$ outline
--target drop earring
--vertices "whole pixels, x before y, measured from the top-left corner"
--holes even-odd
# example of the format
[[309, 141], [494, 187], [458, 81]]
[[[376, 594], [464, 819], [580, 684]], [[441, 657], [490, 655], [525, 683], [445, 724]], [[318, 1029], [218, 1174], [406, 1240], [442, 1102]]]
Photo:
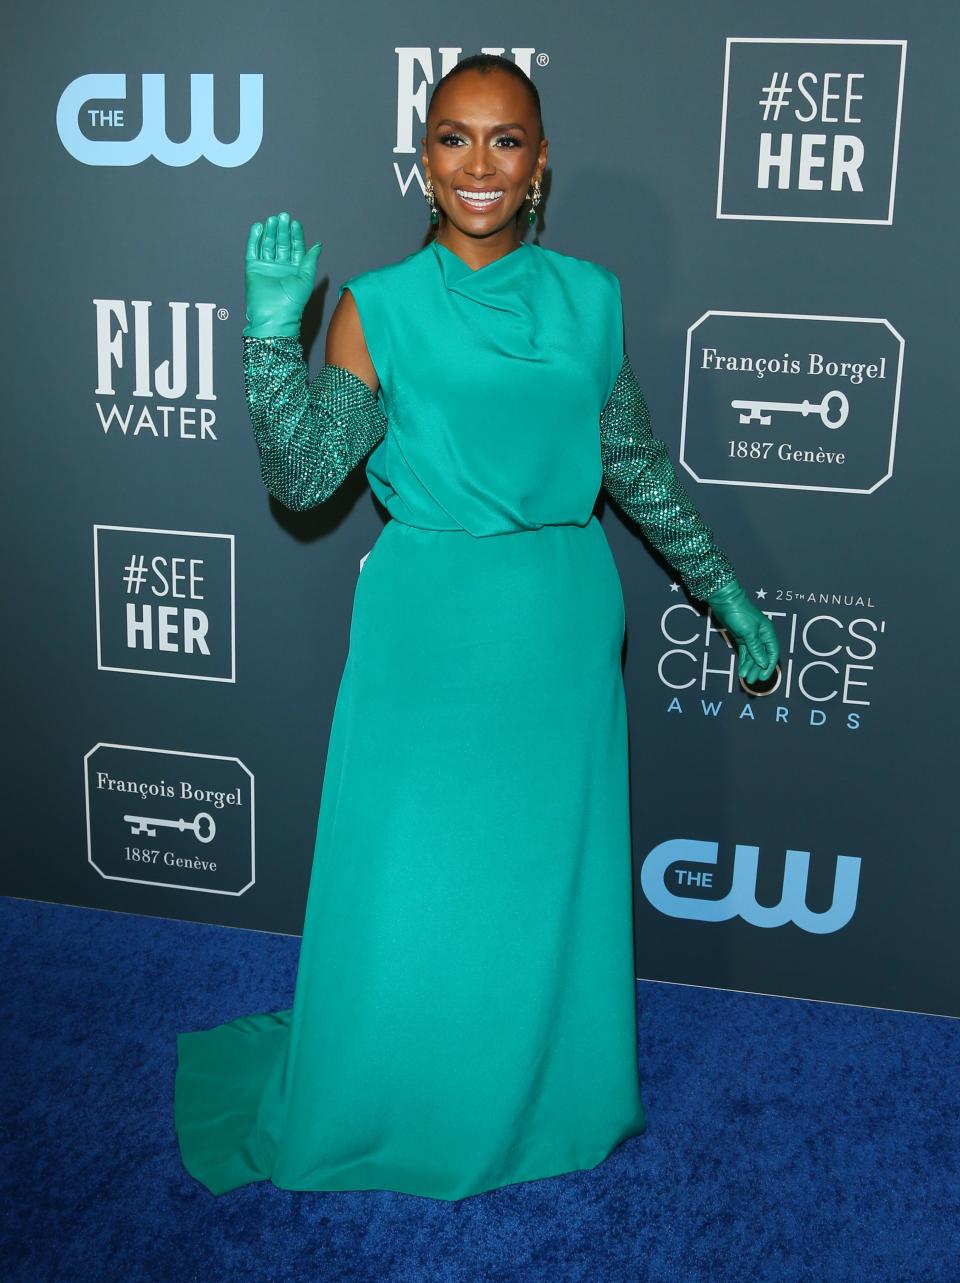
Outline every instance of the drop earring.
[[431, 209], [430, 218], [431, 225], [436, 226], [439, 221], [439, 213], [435, 201], [435, 197], [432, 179], [428, 179], [425, 186], [424, 195], [426, 199], [430, 202]]
[[532, 225], [536, 220], [536, 210], [541, 200], [541, 192], [539, 179], [535, 179], [533, 186], [533, 195], [528, 197], [531, 201], [531, 206], [527, 216], [528, 225]]

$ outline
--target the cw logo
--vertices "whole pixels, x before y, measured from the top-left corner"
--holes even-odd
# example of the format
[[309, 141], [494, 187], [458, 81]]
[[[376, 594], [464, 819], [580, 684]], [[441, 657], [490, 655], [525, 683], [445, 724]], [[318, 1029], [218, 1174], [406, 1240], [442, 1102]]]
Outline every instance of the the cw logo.
[[[79, 76], [65, 88], [59, 100], [56, 117], [59, 136], [68, 153], [83, 164], [107, 166], [132, 166], [152, 156], [162, 163], [174, 167], [188, 166], [202, 156], [218, 167], [236, 167], [245, 164], [258, 150], [263, 136], [263, 76], [259, 74], [240, 74], [240, 104], [238, 137], [231, 143], [220, 142], [214, 134], [213, 76], [209, 74], [190, 74], [191, 132], [183, 142], [171, 142], [166, 132], [165, 75], [150, 72], [142, 75], [142, 125], [137, 137], [124, 140], [92, 140], [81, 132], [77, 117], [88, 102], [99, 100], [126, 101], [126, 76], [122, 73], [92, 73]], [[116, 128], [123, 126], [123, 108], [107, 111], [93, 108], [87, 109], [93, 123]]]
[[[806, 898], [810, 855], [807, 851], [786, 850], [782, 898], [778, 905], [767, 907], [757, 904], [756, 892], [759, 847], [736, 844], [732, 882], [729, 893], [719, 899], [677, 895], [666, 886], [665, 876], [671, 865], [679, 863], [717, 865], [718, 843], [672, 838], [660, 844], [649, 852], [641, 868], [641, 886], [649, 902], [660, 911], [670, 916], [708, 922], [725, 921], [738, 916], [753, 925], [766, 928], [777, 927], [791, 921], [807, 932], [824, 935], [838, 930], [849, 922], [855, 910], [859, 883], [860, 858], [838, 854], [832, 905], [824, 912], [813, 912], [807, 907]], [[678, 871], [678, 885], [710, 886], [713, 874]]]

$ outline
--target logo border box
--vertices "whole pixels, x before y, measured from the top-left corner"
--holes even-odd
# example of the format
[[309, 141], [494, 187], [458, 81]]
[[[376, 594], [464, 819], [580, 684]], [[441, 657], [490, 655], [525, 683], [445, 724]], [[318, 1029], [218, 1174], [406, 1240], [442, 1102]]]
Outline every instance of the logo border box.
[[[255, 777], [243, 761], [236, 756], [168, 749], [151, 746], [143, 746], [99, 741], [83, 755], [85, 813], [87, 844], [87, 863], [105, 880], [128, 882], [141, 886], [154, 886], [163, 889], [175, 889], [217, 895], [240, 896], [256, 884], [255, 851]], [[93, 755], [103, 746], [127, 750], [193, 757], [205, 760], [217, 760], [237, 763], [250, 779], [250, 881], [238, 890], [232, 891], [209, 887], [201, 887], [106, 874], [94, 861], [92, 846], [89, 764]]]
[[[861, 39], [777, 37], [726, 37], [716, 213], [716, 219], [731, 220], [840, 223], [866, 225], [892, 226], [898, 165], [907, 39], [865, 38]], [[755, 44], [848, 45], [887, 45], [900, 46], [900, 66], [887, 218], [866, 219], [819, 216], [775, 215], [722, 213], [728, 96], [731, 49], [733, 44]]]
[[[120, 672], [157, 677], [236, 683], [236, 576], [235, 535], [231, 533], [206, 532], [147, 527], [139, 527], [93, 522], [95, 619], [96, 635], [97, 667], [99, 671]], [[100, 530], [111, 530], [144, 533], [155, 533], [192, 536], [228, 540], [229, 546], [230, 592], [230, 670], [227, 676], [169, 672], [120, 666], [105, 665], [102, 660], [100, 595], [99, 590], [99, 557], [98, 534]]]
[[[799, 490], [851, 494], [871, 494], [892, 477], [898, 424], [905, 339], [886, 318], [869, 318], [811, 314], [799, 314], [711, 309], [703, 313], [687, 330], [679, 460], [685, 471], [700, 484], [710, 484], [775, 489]], [[714, 316], [727, 317], [749, 317], [763, 319], [792, 319], [877, 324], [887, 328], [900, 345], [893, 405], [890, 442], [886, 471], [869, 489], [710, 478], [700, 477], [685, 458], [690, 364], [693, 332], [707, 319]]]

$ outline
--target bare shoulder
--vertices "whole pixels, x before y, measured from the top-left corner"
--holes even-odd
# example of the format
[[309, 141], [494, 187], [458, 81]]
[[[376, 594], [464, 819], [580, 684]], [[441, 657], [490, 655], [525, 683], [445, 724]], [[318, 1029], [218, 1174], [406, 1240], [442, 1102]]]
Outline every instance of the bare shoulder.
[[379, 380], [369, 354], [364, 336], [359, 310], [350, 287], [345, 286], [330, 318], [326, 334], [325, 363], [348, 369], [367, 384], [375, 397], [379, 390]]
[[[325, 358], [327, 363], [340, 365], [350, 370], [367, 383], [374, 395], [378, 395], [381, 385], [371, 350], [375, 355], [383, 346], [382, 317], [389, 312], [394, 298], [402, 298], [416, 292], [417, 273], [422, 267], [425, 251], [421, 250], [407, 255], [403, 259], [359, 272], [349, 277], [338, 289], [338, 298], [328, 326]], [[363, 327], [363, 317], [372, 328], [368, 342]]]

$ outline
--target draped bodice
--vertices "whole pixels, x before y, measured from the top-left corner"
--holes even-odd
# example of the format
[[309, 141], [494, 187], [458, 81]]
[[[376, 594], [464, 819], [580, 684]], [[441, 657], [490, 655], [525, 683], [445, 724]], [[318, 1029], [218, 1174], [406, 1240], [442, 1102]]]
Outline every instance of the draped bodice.
[[351, 277], [338, 290], [350, 289], [358, 309], [368, 352], [380, 382], [378, 398], [388, 420], [387, 432], [367, 460], [366, 472], [374, 493], [396, 520], [426, 529], [459, 530], [481, 536], [589, 521], [602, 480], [598, 420], [620, 370], [623, 354], [622, 312], [618, 277], [599, 264], [526, 243], [475, 271], [445, 245], [435, 241], [397, 262]]

